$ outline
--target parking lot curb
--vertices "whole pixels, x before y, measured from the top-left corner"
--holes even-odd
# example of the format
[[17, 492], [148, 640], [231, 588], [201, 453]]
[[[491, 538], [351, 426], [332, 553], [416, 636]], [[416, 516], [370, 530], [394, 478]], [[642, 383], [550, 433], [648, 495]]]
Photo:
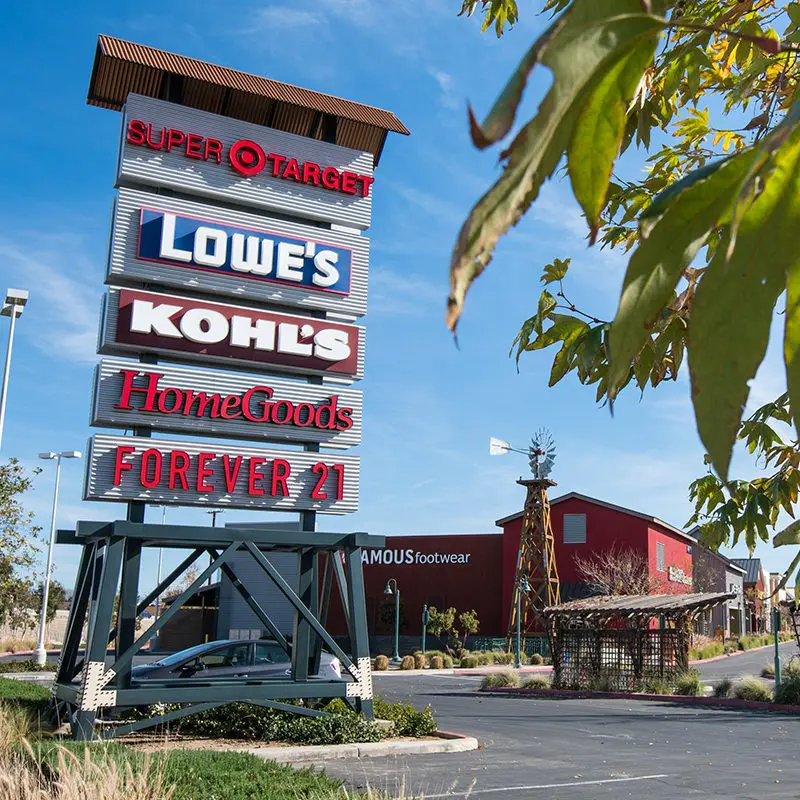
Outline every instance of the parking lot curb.
[[516, 687], [500, 687], [481, 690], [489, 694], [520, 695], [580, 699], [611, 699], [664, 702], [694, 706], [705, 706], [792, 714], [796, 715], [800, 714], [800, 706], [751, 701], [734, 698], [723, 698], [677, 695], [662, 695], [614, 692], [575, 691], [556, 689], [540, 689]]
[[438, 731], [433, 739], [416, 740], [412, 739], [380, 742], [331, 745], [239, 748], [238, 752], [246, 752], [261, 758], [279, 763], [304, 763], [343, 759], [398, 755], [419, 755], [441, 753], [467, 752], [478, 748], [477, 738], [454, 733]]

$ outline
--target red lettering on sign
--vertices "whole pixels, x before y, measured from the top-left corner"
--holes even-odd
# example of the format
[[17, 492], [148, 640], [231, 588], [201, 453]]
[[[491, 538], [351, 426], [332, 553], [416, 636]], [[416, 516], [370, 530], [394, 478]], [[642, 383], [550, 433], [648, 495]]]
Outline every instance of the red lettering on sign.
[[264, 475], [256, 470], [256, 467], [265, 463], [265, 459], [261, 457], [251, 457], [249, 462], [248, 485], [248, 493], [251, 495], [264, 495], [265, 493], [264, 489], [256, 485], [259, 482], [263, 480]]
[[311, 495], [311, 499], [327, 499], [327, 493], [322, 490], [329, 474], [329, 467], [324, 463], [320, 462], [312, 466], [312, 473], [319, 476], [318, 480], [315, 486], [312, 490]]
[[344, 464], [334, 464], [332, 468], [337, 477], [336, 490], [336, 500], [343, 500], [344, 484]]
[[205, 483], [205, 479], [212, 476], [214, 473], [213, 469], [206, 467], [206, 462], [216, 457], [215, 453], [202, 452], [198, 454], [197, 478], [196, 485], [197, 491], [202, 492], [210, 492], [214, 491], [214, 487]]
[[273, 462], [272, 473], [271, 492], [272, 496], [289, 496], [289, 492], [287, 484], [287, 480], [291, 472], [291, 468], [288, 461], [281, 459], [275, 459]]
[[233, 468], [231, 471], [231, 457], [226, 453], [223, 457], [223, 468], [226, 491], [231, 494], [234, 491], [237, 478], [241, 467], [242, 457], [238, 456], [233, 459]]
[[[352, 195], [368, 196], [375, 178], [331, 166], [323, 167], [312, 161], [303, 163], [282, 154], [271, 152], [267, 154], [257, 142], [243, 139], [233, 143], [228, 150], [228, 160], [232, 169], [246, 177], [256, 176], [268, 167], [272, 177], [295, 181], [314, 186], [322, 185], [326, 189]], [[195, 133], [188, 133], [179, 129], [162, 127], [157, 132], [152, 124], [139, 120], [129, 120], [126, 134], [126, 143], [136, 146], [145, 146], [155, 150], [181, 150], [186, 158], [222, 163], [224, 146], [220, 140]]]
[[225, 419], [234, 419], [242, 416], [241, 406], [242, 402], [242, 397], [235, 395], [228, 395], [222, 400], [220, 416]]
[[188, 483], [186, 475], [190, 462], [189, 454], [184, 451], [178, 450], [173, 450], [170, 455], [169, 481], [168, 483], [169, 489], [175, 489], [176, 483], [176, 478], [179, 478], [183, 489], [188, 491]]
[[[152, 489], [157, 487], [160, 483], [162, 463], [162, 456], [161, 452], [151, 447], [142, 454], [140, 469], [140, 482], [143, 487]], [[148, 476], [152, 470], [152, 478]]]
[[121, 483], [121, 476], [124, 471], [132, 470], [132, 463], [124, 461], [124, 456], [133, 454], [135, 452], [135, 448], [131, 446], [117, 446], [115, 456], [114, 481], [114, 486], [119, 486]]

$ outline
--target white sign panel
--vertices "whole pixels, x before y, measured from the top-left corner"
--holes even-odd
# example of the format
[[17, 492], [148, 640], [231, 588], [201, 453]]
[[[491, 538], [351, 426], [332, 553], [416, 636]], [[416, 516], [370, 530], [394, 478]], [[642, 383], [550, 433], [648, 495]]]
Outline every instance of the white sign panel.
[[352, 389], [339, 389], [246, 374], [193, 369], [163, 364], [148, 365], [120, 359], [103, 359], [96, 369], [91, 424], [98, 427], [131, 428], [135, 426], [149, 426], [156, 430], [255, 440], [298, 443], [317, 442], [327, 447], [346, 448], [360, 444], [362, 425], [362, 392]]
[[89, 442], [84, 499], [103, 501], [142, 501], [147, 503], [277, 510], [315, 510], [322, 513], [341, 514], [357, 511], [358, 505], [360, 463], [357, 457], [233, 446], [207, 442], [167, 440], [97, 434]]
[[354, 325], [179, 296], [111, 287], [105, 301], [99, 353], [113, 355], [148, 352], [164, 354], [176, 360], [199, 361], [304, 374], [317, 374], [345, 380], [362, 378], [364, 357], [364, 329]]
[[369, 240], [355, 233], [330, 230], [122, 187], [116, 200], [107, 283], [154, 283], [201, 292], [335, 312], [355, 318], [366, 313]]
[[174, 189], [236, 204], [274, 210], [294, 216], [338, 223], [360, 229], [370, 227], [373, 174], [372, 154], [159, 100], [130, 94], [125, 107], [118, 178], [121, 184], [143, 184]]

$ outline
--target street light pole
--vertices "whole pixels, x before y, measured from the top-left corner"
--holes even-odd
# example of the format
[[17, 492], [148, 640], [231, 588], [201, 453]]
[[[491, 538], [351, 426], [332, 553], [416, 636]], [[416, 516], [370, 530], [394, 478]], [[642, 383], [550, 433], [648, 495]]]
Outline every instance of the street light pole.
[[10, 322], [2, 385], [0, 389], [0, 446], [2, 445], [9, 378], [16, 319], [21, 315], [29, 297], [28, 290], [8, 289], [0, 315], [10, 317]]
[[47, 460], [56, 460], [56, 468], [49, 540], [46, 569], [42, 586], [42, 597], [38, 641], [34, 654], [35, 659], [40, 666], [45, 666], [47, 655], [45, 648], [45, 633], [47, 618], [47, 613], [55, 536], [61, 461], [62, 458], [80, 458], [80, 451], [65, 451], [61, 453], [48, 452], [39, 454], [40, 458]]
[[390, 578], [384, 591], [385, 596], [395, 594], [395, 619], [394, 642], [394, 654], [392, 659], [392, 663], [400, 663], [399, 648], [399, 631], [400, 593], [396, 579]]

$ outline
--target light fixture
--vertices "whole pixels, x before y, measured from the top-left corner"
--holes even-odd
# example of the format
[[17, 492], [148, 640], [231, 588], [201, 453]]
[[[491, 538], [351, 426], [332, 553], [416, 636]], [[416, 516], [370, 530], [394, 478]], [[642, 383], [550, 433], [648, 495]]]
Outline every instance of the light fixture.
[[384, 590], [384, 595], [392, 595], [393, 593], [390, 582], [387, 582], [387, 584]]

